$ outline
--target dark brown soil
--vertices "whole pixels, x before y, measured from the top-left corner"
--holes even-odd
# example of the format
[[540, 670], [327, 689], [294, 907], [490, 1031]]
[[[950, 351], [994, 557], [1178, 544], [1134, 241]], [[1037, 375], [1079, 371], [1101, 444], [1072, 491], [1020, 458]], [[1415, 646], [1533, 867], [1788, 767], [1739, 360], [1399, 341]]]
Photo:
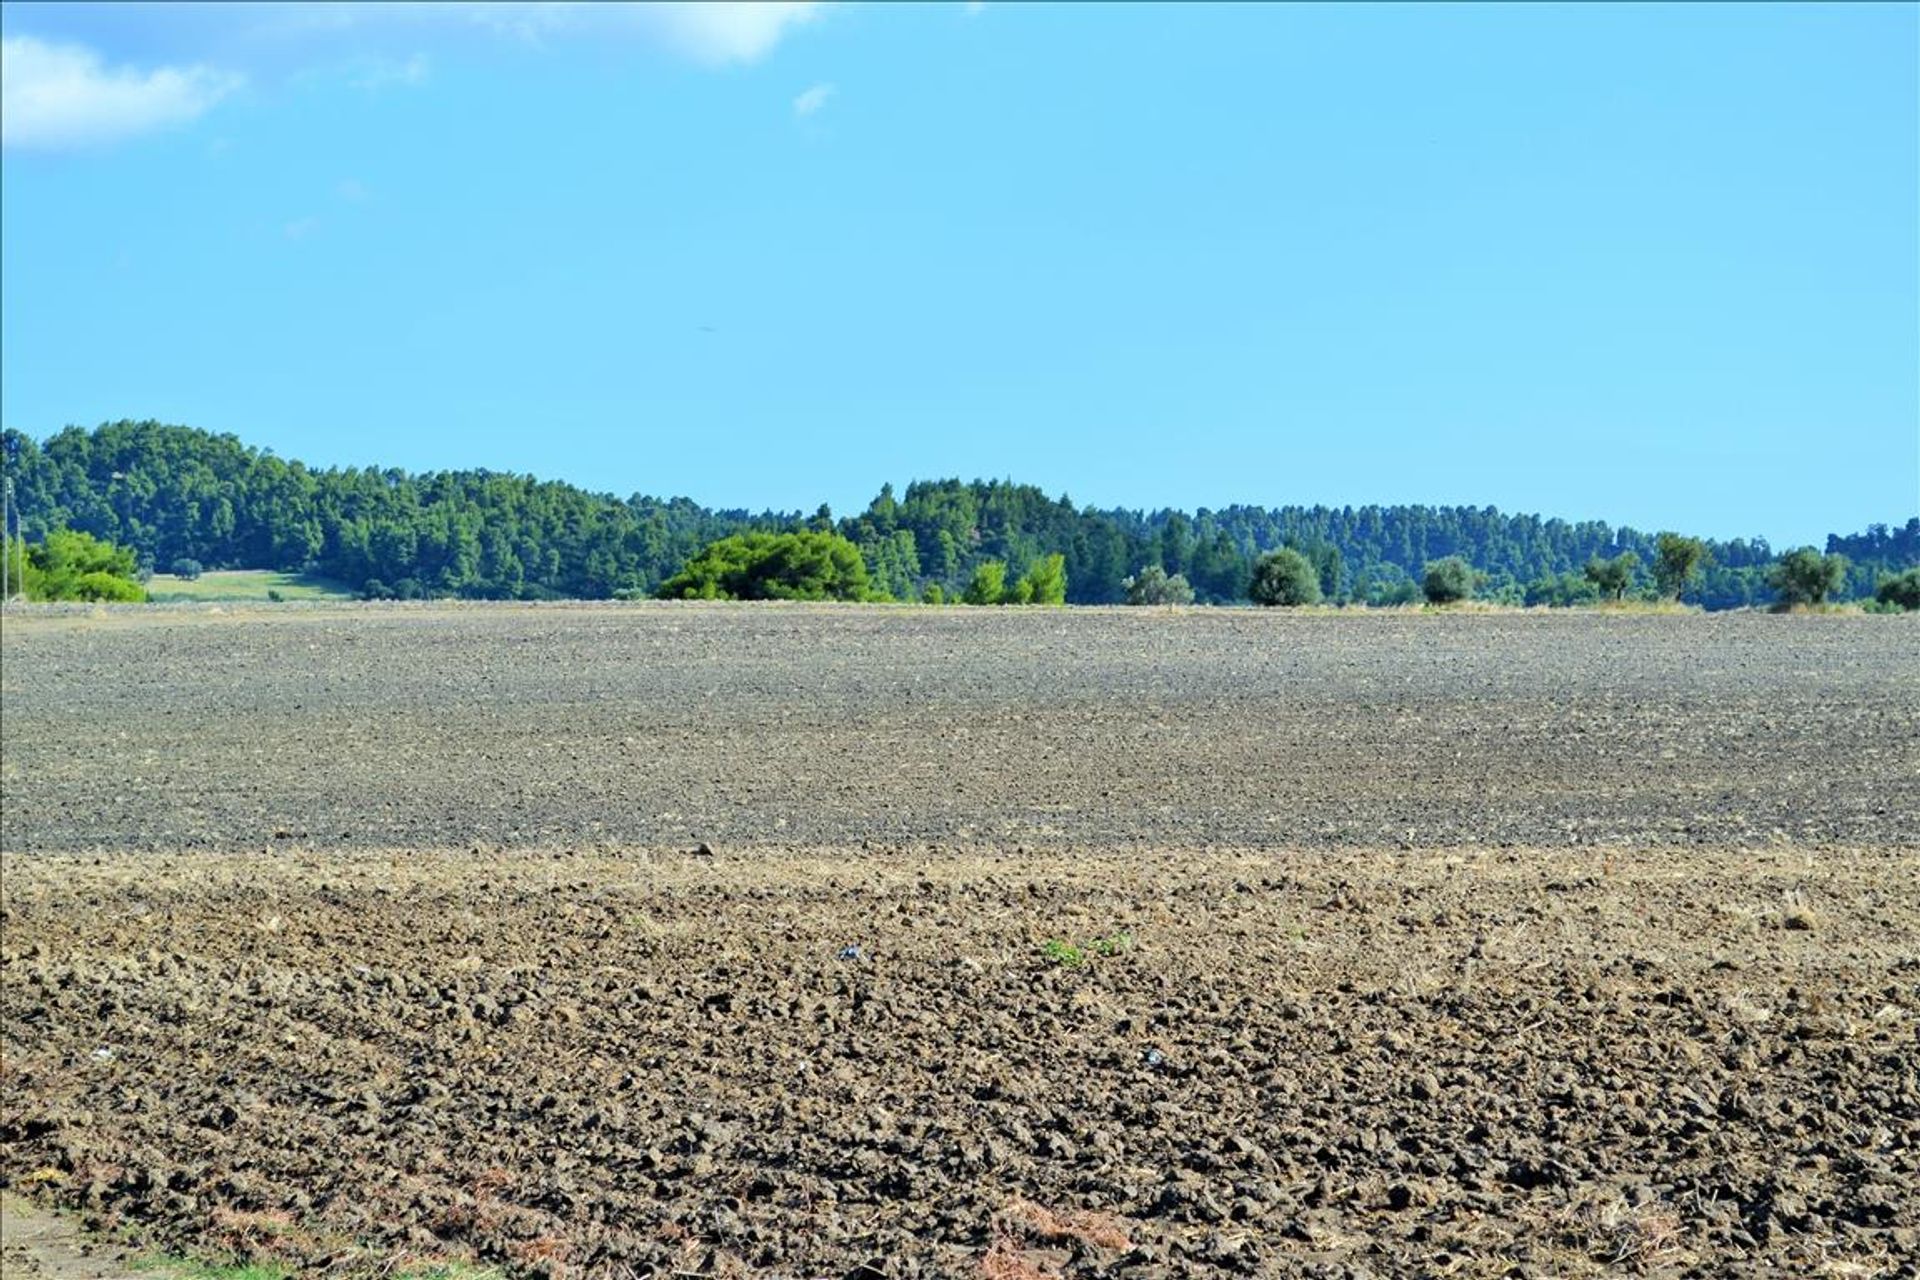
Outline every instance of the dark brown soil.
[[373, 1256], [464, 1257], [569, 1273], [842, 1275], [871, 1258], [882, 1275], [1254, 1275], [1909, 1274], [1920, 1251], [1919, 857], [1868, 851], [1395, 853], [957, 856], [902, 849], [602, 856], [269, 855], [10, 860], [6, 880], [4, 1173], [176, 1249], [262, 1249], [315, 1267]]
[[652, 608], [52, 612], [6, 618], [0, 953], [0, 1184], [180, 1253], [286, 1258], [304, 1269], [390, 1274], [409, 1264], [469, 1259], [526, 1274], [828, 1277], [1920, 1275], [1920, 631], [1900, 618], [1325, 617], [1222, 613]]

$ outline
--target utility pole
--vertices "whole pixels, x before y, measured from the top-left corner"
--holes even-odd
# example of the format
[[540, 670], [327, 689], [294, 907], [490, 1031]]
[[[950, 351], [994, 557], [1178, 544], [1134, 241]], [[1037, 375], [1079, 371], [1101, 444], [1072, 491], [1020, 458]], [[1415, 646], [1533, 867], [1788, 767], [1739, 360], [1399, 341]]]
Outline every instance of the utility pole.
[[13, 477], [9, 475], [4, 478], [3, 495], [0, 499], [0, 543], [4, 543], [4, 550], [0, 552], [0, 602], [13, 603], [25, 600], [25, 550], [21, 535], [21, 519], [15, 495]]
[[[4, 550], [0, 552], [0, 603], [13, 601], [14, 547], [13, 480], [10, 474], [4, 480], [4, 497], [0, 499], [0, 540], [4, 540]], [[24, 573], [21, 569], [21, 584], [24, 592]]]

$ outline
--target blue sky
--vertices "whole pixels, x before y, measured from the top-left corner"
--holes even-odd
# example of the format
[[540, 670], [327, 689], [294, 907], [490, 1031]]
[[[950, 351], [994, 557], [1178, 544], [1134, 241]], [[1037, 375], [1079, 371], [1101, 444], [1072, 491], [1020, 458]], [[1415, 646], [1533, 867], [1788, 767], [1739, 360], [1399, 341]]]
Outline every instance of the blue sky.
[[918, 6], [4, 6], [0, 416], [33, 436], [119, 417], [152, 417], [225, 431], [312, 463], [490, 467], [728, 506], [859, 509], [885, 480], [1010, 475], [1103, 507], [1440, 501], [1796, 543], [1920, 511], [1920, 10], [1913, 6], [1045, 6], [946, 4]]

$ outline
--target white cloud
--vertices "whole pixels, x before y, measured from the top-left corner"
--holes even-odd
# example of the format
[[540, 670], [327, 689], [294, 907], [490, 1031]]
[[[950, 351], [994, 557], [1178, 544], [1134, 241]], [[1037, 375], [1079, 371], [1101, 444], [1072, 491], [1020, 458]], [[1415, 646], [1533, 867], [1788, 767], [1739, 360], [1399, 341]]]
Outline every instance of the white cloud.
[[416, 87], [426, 83], [430, 73], [430, 62], [425, 54], [415, 53], [403, 61], [376, 59], [364, 62], [355, 71], [350, 83], [356, 88], [371, 91], [392, 87]]
[[974, 16], [980, 14], [986, 8], [986, 0], [966, 0], [965, 7], [965, 11], [968, 16]]
[[768, 54], [793, 27], [816, 18], [826, 7], [817, 0], [738, 0], [704, 3], [693, 0], [593, 3], [462, 0], [458, 3], [404, 3], [327, 7], [327, 20], [355, 24], [426, 22], [451, 19], [536, 45], [571, 36], [597, 37], [638, 33], [691, 60], [711, 65], [755, 62]]
[[806, 117], [813, 115], [823, 108], [837, 90], [832, 83], [819, 83], [807, 89], [793, 100], [793, 110], [797, 116]]
[[288, 240], [297, 241], [307, 238], [320, 228], [320, 219], [311, 215], [298, 218], [284, 225], [283, 234]]
[[82, 46], [50, 44], [34, 38], [9, 36], [0, 41], [0, 144], [10, 147], [57, 149], [107, 143], [195, 119], [242, 84], [241, 76], [198, 65], [186, 67], [162, 66], [146, 72], [128, 67], [107, 68], [95, 52]]
[[352, 203], [363, 203], [369, 198], [370, 192], [360, 180], [353, 178], [347, 178], [339, 182], [336, 187], [336, 193], [340, 199]]
[[[172, 45], [178, 50], [220, 47], [249, 50], [250, 67], [270, 78], [284, 73], [289, 56], [311, 66], [328, 62], [322, 50], [351, 42], [350, 83], [368, 91], [428, 82], [433, 66], [427, 54], [404, 52], [432, 28], [461, 27], [530, 41], [637, 39], [707, 66], [753, 63], [765, 58], [792, 30], [816, 19], [830, 7], [819, 0], [740, 0], [731, 4], [673, 0], [657, 3], [437, 3], [186, 6]], [[197, 61], [198, 53], [174, 53], [175, 62], [146, 68], [107, 64], [95, 48], [8, 34], [0, 74], [0, 140], [7, 148], [66, 148], [106, 143], [194, 120], [245, 84], [245, 76]], [[370, 56], [367, 45], [387, 48]]]
[[762, 0], [738, 3], [670, 3], [637, 5], [636, 10], [660, 35], [668, 45], [687, 56], [711, 64], [758, 61], [776, 45], [790, 27], [814, 19], [822, 7], [813, 0]]

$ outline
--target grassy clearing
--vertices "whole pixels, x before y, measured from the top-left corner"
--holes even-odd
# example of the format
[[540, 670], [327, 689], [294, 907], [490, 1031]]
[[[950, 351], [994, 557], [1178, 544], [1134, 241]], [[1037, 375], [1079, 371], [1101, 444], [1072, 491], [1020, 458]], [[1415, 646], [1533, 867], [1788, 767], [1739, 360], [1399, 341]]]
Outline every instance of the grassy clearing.
[[276, 592], [282, 600], [348, 600], [357, 598], [357, 594], [343, 583], [316, 576], [268, 570], [205, 571], [198, 579], [189, 580], [166, 574], [154, 574], [148, 585], [149, 599], [157, 603], [186, 602], [267, 602]]

